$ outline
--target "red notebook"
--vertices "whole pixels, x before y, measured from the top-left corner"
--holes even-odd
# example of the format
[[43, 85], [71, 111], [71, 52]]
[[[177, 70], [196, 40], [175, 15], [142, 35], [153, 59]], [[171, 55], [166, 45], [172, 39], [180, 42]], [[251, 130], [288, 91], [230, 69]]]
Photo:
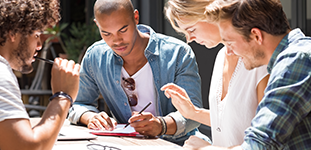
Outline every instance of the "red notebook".
[[110, 136], [125, 136], [136, 137], [140, 137], [144, 135], [140, 135], [138, 132], [128, 133], [116, 133], [102, 132], [89, 132], [95, 135]]
[[135, 129], [133, 127], [129, 126], [124, 129], [125, 124], [118, 124], [114, 130], [113, 131], [109, 131], [105, 130], [104, 131], [98, 130], [91, 130], [90, 133], [95, 135], [110, 136], [124, 136], [136, 137], [140, 137], [144, 136], [135, 131]]

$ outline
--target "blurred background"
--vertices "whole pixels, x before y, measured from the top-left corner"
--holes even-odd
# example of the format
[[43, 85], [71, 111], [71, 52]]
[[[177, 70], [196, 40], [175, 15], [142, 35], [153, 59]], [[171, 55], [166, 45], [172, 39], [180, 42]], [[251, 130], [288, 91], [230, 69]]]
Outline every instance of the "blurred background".
[[[97, 28], [93, 20], [93, 6], [96, 0], [60, 0], [61, 4], [61, 11], [62, 19], [59, 24], [46, 30], [42, 36], [42, 40], [45, 41], [43, 50], [40, 55], [45, 58], [52, 59], [56, 57], [62, 57], [74, 60], [79, 63], [86, 49], [94, 42], [101, 39]], [[27, 75], [23, 75], [16, 72], [22, 92], [22, 98], [31, 117], [32, 116], [40, 116], [48, 103], [48, 98], [51, 94], [50, 85], [50, 73], [51, 65], [36, 61], [34, 64], [35, 71]], [[185, 38], [174, 31], [169, 23], [166, 19], [163, 13], [164, 6], [167, 0], [132, 0], [134, 6], [140, 13], [140, 23], [151, 26], [156, 32], [176, 37], [184, 41], [185, 41]], [[210, 80], [213, 68], [215, 57], [219, 50], [224, 45], [219, 45], [213, 49], [209, 49], [194, 42], [190, 43], [190, 45], [195, 52], [199, 68], [199, 72], [202, 79], [202, 95], [204, 108], [209, 108], [208, 99]], [[285, 12], [292, 28], [300, 27], [306, 35], [311, 35], [311, 0], [281, 0]], [[207, 135], [210, 136], [210, 128], [203, 125], [199, 129]]]

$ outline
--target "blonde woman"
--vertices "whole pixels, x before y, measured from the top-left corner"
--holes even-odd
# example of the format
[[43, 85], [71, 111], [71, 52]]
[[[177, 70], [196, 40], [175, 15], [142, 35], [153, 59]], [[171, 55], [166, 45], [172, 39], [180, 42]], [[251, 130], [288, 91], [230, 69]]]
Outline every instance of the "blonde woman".
[[[227, 147], [235, 145], [242, 144], [244, 135], [244, 130], [251, 125], [251, 120], [255, 115], [257, 106], [264, 94], [264, 90], [267, 84], [269, 76], [265, 66], [248, 71], [245, 67], [242, 59], [231, 52], [230, 53], [225, 45], [219, 52], [215, 61], [210, 87], [209, 98], [210, 109], [198, 108], [193, 105], [185, 90], [181, 88], [176, 84], [170, 83], [162, 87], [162, 89], [167, 97], [171, 98], [173, 104], [184, 117], [190, 119], [194, 120], [206, 125], [211, 126], [212, 132], [212, 137], [213, 145]], [[209, 48], [214, 47], [223, 42], [220, 35], [218, 26], [211, 21], [215, 19], [209, 17], [214, 11], [213, 6], [218, 3], [213, 0], [169, 0], [165, 7], [165, 12], [166, 16], [175, 30], [185, 35], [188, 42], [194, 41]]]

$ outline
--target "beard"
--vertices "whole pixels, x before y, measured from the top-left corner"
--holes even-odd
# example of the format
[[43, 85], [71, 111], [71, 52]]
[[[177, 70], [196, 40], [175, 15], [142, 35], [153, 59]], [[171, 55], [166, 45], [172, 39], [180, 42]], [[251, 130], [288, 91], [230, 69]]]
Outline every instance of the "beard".
[[247, 70], [251, 70], [255, 68], [257, 68], [264, 65], [262, 62], [262, 59], [263, 61], [265, 57], [265, 53], [263, 51], [259, 50], [255, 50], [253, 51], [254, 53], [253, 58], [243, 58], [243, 60], [245, 67]]
[[33, 55], [29, 53], [29, 46], [27, 38], [25, 36], [21, 36], [21, 39], [19, 43], [17, 48], [13, 50], [13, 54], [15, 57], [17, 61], [16, 63], [17, 68], [14, 70], [21, 72], [23, 74], [27, 74], [33, 71], [33, 67], [32, 64], [27, 64], [27, 60], [31, 59], [33, 56]]

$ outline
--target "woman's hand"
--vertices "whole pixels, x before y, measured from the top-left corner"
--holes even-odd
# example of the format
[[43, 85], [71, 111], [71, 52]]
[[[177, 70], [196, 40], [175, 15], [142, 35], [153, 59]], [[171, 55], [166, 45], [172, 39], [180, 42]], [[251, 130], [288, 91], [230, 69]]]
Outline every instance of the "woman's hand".
[[172, 103], [175, 107], [184, 117], [188, 119], [192, 117], [197, 109], [193, 104], [190, 99], [185, 90], [177, 85], [172, 83], [169, 83], [165, 85], [160, 89], [163, 91], [167, 98], [171, 98]]

